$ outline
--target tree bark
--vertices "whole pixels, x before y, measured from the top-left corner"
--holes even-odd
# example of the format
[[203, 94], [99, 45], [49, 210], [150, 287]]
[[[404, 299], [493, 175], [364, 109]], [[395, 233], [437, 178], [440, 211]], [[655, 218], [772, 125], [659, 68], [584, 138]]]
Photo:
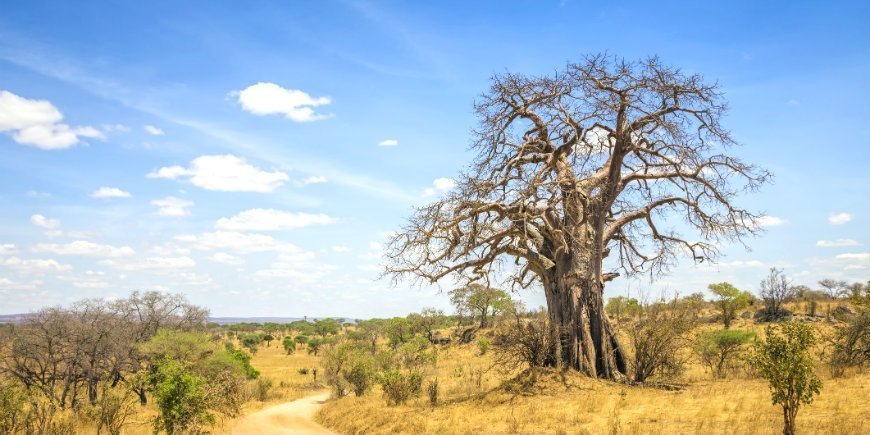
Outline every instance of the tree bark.
[[796, 411], [787, 407], [783, 407], [784, 423], [783, 435], [795, 435], [796, 433], [795, 423]]
[[620, 381], [625, 379], [627, 368], [625, 354], [616, 337], [603, 309], [602, 286], [597, 267], [587, 258], [585, 262], [570, 261], [567, 268], [557, 265], [545, 283], [549, 317], [553, 330], [558, 336], [555, 345], [553, 361], [547, 361], [552, 365], [573, 368], [590, 376]]

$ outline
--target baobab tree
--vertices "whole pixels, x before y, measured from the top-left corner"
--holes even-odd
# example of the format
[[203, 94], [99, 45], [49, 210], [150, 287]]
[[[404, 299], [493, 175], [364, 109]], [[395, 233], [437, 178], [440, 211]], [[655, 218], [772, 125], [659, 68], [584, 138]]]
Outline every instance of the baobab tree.
[[603, 311], [602, 293], [604, 285], [618, 276], [664, 272], [683, 254], [698, 262], [717, 258], [719, 241], [740, 241], [759, 230], [758, 215], [733, 203], [739, 193], [754, 190], [769, 180], [770, 174], [727, 153], [735, 141], [719, 122], [727, 109], [719, 86], [661, 63], [656, 57], [631, 63], [608, 55], [594, 55], [553, 75], [536, 77], [509, 73], [493, 77], [491, 89], [474, 105], [479, 119], [472, 146], [479, 153], [468, 169], [458, 177], [456, 187], [434, 203], [418, 209], [388, 244], [386, 273], [395, 280], [407, 278], [435, 283], [447, 277], [470, 283], [509, 274], [512, 285], [524, 288], [537, 284], [545, 292], [550, 324], [559, 331], [553, 364], [571, 367], [591, 375], [620, 381], [626, 374], [626, 357]]

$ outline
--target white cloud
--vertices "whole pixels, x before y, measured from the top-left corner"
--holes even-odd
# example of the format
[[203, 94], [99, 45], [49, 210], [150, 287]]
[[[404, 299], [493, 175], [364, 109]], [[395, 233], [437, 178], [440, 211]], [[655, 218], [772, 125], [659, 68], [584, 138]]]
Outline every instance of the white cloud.
[[129, 246], [118, 247], [81, 240], [77, 240], [66, 244], [37, 244], [31, 249], [35, 252], [47, 252], [59, 255], [88, 256], [111, 257], [120, 257], [134, 255], [135, 251]]
[[218, 252], [207, 258], [216, 262], [233, 265], [239, 265], [244, 263], [244, 260], [242, 258], [223, 252]]
[[129, 132], [130, 129], [126, 126], [122, 124], [105, 124], [101, 126], [101, 127], [104, 132], [109, 133], [120, 132], [124, 133], [125, 132]]
[[165, 134], [163, 130], [155, 126], [151, 125], [144, 125], [144, 130], [151, 135], [156, 136], [161, 136]]
[[274, 83], [261, 82], [239, 91], [232, 92], [231, 95], [237, 98], [243, 109], [255, 115], [262, 116], [267, 115], [280, 114], [295, 122], [311, 122], [331, 118], [331, 114], [317, 114], [313, 108], [330, 104], [332, 100], [328, 97], [315, 98], [303, 91], [292, 89], [286, 89]]
[[196, 266], [196, 262], [191, 258], [186, 256], [181, 256], [177, 257], [149, 257], [142, 261], [128, 261], [104, 260], [99, 262], [100, 265], [114, 268], [119, 270], [130, 271], [148, 270], [153, 271], [162, 271], [191, 268]]
[[254, 274], [259, 277], [272, 278], [288, 278], [305, 283], [311, 283], [318, 282], [335, 272], [338, 268], [334, 265], [324, 264], [316, 260], [315, 254], [291, 245], [285, 248], [274, 262], [266, 269], [259, 270]]
[[181, 199], [173, 196], [170, 196], [163, 199], [151, 201], [151, 204], [158, 207], [157, 214], [161, 216], [174, 217], [182, 217], [190, 214], [190, 209], [194, 204], [193, 202]]
[[761, 227], [772, 227], [781, 226], [788, 222], [781, 218], [773, 216], [762, 216], [758, 218], [758, 225]]
[[304, 179], [294, 181], [294, 186], [301, 187], [312, 184], [318, 184], [325, 183], [329, 180], [324, 176], [310, 176]]
[[261, 234], [255, 234], [226, 231], [218, 231], [214, 232], [203, 233], [199, 235], [183, 235], [175, 237], [177, 241], [190, 243], [194, 247], [201, 250], [209, 250], [213, 249], [230, 250], [239, 253], [248, 253], [255, 252], [276, 251], [282, 249], [283, 244], [269, 236]]
[[299, 212], [288, 212], [272, 209], [251, 209], [242, 212], [237, 215], [230, 218], [222, 218], [217, 221], [216, 228], [220, 230], [237, 231], [265, 231], [284, 230], [316, 225], [322, 225], [336, 222], [336, 219], [324, 214], [311, 214]]
[[30, 219], [31, 223], [38, 227], [46, 229], [54, 229], [60, 227], [60, 222], [58, 219], [48, 218], [40, 214], [33, 214]]
[[377, 146], [386, 147], [398, 146], [399, 144], [398, 140], [394, 139], [386, 139], [379, 142]]
[[115, 187], [100, 187], [100, 188], [91, 193], [90, 197], [99, 199], [120, 198], [128, 198], [132, 195], [130, 193]]
[[846, 253], [837, 255], [834, 257], [838, 260], [855, 261], [870, 261], [870, 252], [865, 252], [861, 253]]
[[340, 253], [345, 252], [349, 252], [352, 250], [349, 246], [342, 245], [331, 246], [331, 250], [334, 252]]
[[28, 197], [35, 198], [49, 198], [52, 196], [51, 193], [46, 192], [42, 192], [34, 190], [29, 190], [27, 193]]
[[54, 273], [67, 272], [72, 270], [72, 266], [68, 264], [63, 264], [51, 259], [21, 259], [17, 257], [10, 257], [0, 261], [0, 264], [12, 270], [22, 273]]
[[423, 196], [426, 197], [432, 196], [437, 194], [441, 194], [445, 193], [456, 186], [455, 180], [448, 178], [438, 178], [433, 181], [433, 187], [427, 188], [424, 191]]
[[839, 225], [847, 223], [853, 220], [853, 215], [849, 213], [841, 213], [831, 214], [828, 218], [828, 222], [833, 225]]
[[192, 184], [207, 190], [235, 192], [271, 192], [284, 184], [289, 178], [286, 173], [278, 171], [265, 171], [249, 164], [245, 159], [230, 155], [208, 155], [199, 157], [193, 160], [188, 168], [177, 166], [162, 167], [146, 176], [150, 178], [159, 178], [172, 179], [187, 178]]
[[24, 283], [16, 282], [4, 277], [0, 277], [0, 290], [34, 290], [42, 285], [42, 281], [36, 281], [29, 283]]
[[0, 244], [0, 255], [6, 256], [7, 255], [13, 255], [17, 253], [17, 249], [16, 245], [12, 244]]
[[104, 134], [95, 128], [90, 126], [71, 127], [61, 122], [64, 115], [50, 102], [46, 100], [33, 100], [25, 98], [4, 90], [0, 92], [0, 131], [10, 134], [15, 142], [48, 150], [69, 148], [81, 142], [81, 137], [104, 139]]
[[852, 239], [839, 239], [835, 240], [821, 240], [817, 241], [816, 246], [819, 247], [843, 247], [858, 246], [859, 244], [858, 242]]

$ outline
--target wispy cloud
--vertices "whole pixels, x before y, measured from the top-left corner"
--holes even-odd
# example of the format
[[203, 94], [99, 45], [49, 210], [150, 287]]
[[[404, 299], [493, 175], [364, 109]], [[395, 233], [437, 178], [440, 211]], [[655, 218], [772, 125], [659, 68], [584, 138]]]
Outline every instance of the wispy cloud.
[[829, 215], [828, 219], [828, 223], [834, 225], [841, 225], [852, 221], [854, 216], [849, 213], [844, 212], [840, 213], [836, 213]]

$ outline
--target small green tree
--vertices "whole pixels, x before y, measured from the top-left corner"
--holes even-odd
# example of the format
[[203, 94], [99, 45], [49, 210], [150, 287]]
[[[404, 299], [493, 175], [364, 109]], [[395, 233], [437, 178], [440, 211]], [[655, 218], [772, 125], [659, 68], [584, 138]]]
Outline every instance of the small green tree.
[[150, 380], [153, 386], [153, 392], [159, 413], [154, 419], [155, 433], [163, 429], [169, 435], [191, 431], [198, 431], [203, 427], [214, 423], [215, 417], [209, 410], [205, 378], [192, 373], [180, 362], [168, 357], [156, 363], [150, 376]]
[[640, 305], [637, 299], [623, 296], [619, 296], [617, 297], [609, 298], [604, 310], [618, 321], [623, 316], [627, 316], [632, 317], [636, 316], [640, 313], [641, 309]]
[[258, 347], [262, 341], [262, 337], [258, 334], [251, 333], [247, 333], [239, 336], [240, 341], [243, 347], [247, 348], [253, 355], [258, 351]]
[[813, 371], [814, 366], [809, 352], [815, 342], [815, 333], [809, 325], [789, 322], [782, 324], [779, 328], [767, 327], [765, 340], [756, 342], [749, 361], [758, 373], [764, 378], [768, 380], [773, 404], [782, 405], [784, 421], [783, 434], [788, 435], [795, 435], [795, 420], [799, 407], [803, 404], [810, 404], [815, 395], [819, 394], [822, 386], [821, 381]]
[[335, 396], [340, 397], [345, 396], [350, 389], [357, 396], [362, 396], [370, 389], [374, 381], [377, 368], [377, 362], [375, 356], [370, 352], [365, 344], [347, 341], [337, 345], [324, 354], [323, 365], [327, 384], [331, 386]]
[[289, 336], [285, 336], [282, 341], [282, 345], [288, 355], [292, 354], [295, 351], [296, 347], [296, 342], [293, 338]]
[[715, 331], [704, 331], [698, 337], [693, 347], [697, 355], [706, 366], [719, 377], [725, 377], [726, 371], [740, 355], [743, 351], [746, 344], [757, 335], [752, 331], [734, 330], [717, 330]]
[[747, 292], [742, 292], [731, 284], [726, 282], [711, 284], [707, 287], [717, 298], [714, 303], [721, 314], [725, 329], [729, 328], [733, 320], [736, 319], [737, 311], [748, 306], [753, 296]]
[[387, 320], [384, 331], [391, 347], [396, 348], [406, 343], [414, 336], [412, 328], [412, 324], [408, 319], [400, 317], [396, 317], [391, 319]]
[[458, 314], [478, 318], [480, 329], [489, 327], [489, 317], [494, 317], [506, 307], [507, 307], [511, 299], [508, 293], [500, 289], [492, 288], [477, 283], [473, 283], [450, 291], [451, 297], [451, 301], [456, 308]]
[[264, 333], [266, 334], [262, 334], [262, 340], [266, 342], [268, 348], [271, 344], [272, 343], [270, 342], [274, 340], [274, 336], [273, 335], [269, 333]]
[[329, 335], [333, 335], [337, 334], [341, 325], [339, 321], [335, 319], [329, 318], [324, 319], [316, 320], [313, 325], [313, 329], [316, 334], [322, 337]]

